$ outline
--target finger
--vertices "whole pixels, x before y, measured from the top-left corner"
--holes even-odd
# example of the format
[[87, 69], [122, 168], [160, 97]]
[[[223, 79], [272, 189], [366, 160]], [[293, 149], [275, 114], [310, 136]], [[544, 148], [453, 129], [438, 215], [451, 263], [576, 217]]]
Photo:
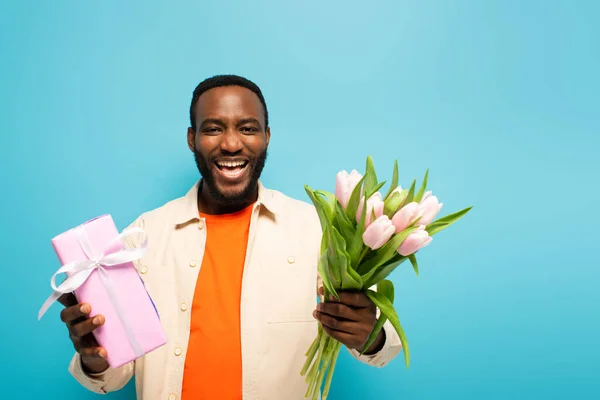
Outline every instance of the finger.
[[85, 372], [98, 373], [102, 373], [110, 367], [106, 359], [107, 355], [106, 350], [100, 347], [93, 347], [95, 348], [82, 349], [81, 353], [81, 359], [83, 368]]
[[350, 348], [359, 348], [360, 344], [355, 340], [355, 336], [351, 334], [344, 332], [335, 330], [330, 328], [324, 325], [323, 328], [327, 334], [341, 343]]
[[360, 313], [356, 310], [344, 304], [340, 303], [329, 302], [327, 303], [321, 303], [317, 304], [317, 310], [322, 313], [327, 314], [333, 317], [339, 318], [352, 321], [357, 321], [361, 319]]
[[97, 315], [92, 318], [89, 318], [82, 322], [75, 324], [70, 327], [71, 333], [76, 337], [81, 338], [91, 333], [96, 329], [104, 324], [105, 320], [104, 316], [100, 315]]
[[321, 296], [325, 295], [324, 294], [324, 289], [322, 286], [318, 288], [318, 294]]
[[94, 359], [105, 359], [107, 354], [106, 350], [104, 348], [97, 346], [92, 347], [82, 348], [81, 348], [79, 352], [81, 356], [91, 360]]
[[87, 334], [80, 338], [80, 341], [81, 347], [98, 347], [99, 345], [95, 337], [92, 332], [92, 334]]
[[80, 318], [85, 317], [91, 312], [91, 306], [86, 303], [83, 303], [68, 307], [62, 310], [60, 316], [62, 321], [66, 323], [71, 324]]
[[329, 315], [315, 311], [313, 315], [323, 326], [333, 330], [350, 334], [354, 334], [357, 332], [358, 326], [356, 322], [338, 319]]
[[66, 307], [75, 306], [78, 302], [73, 293], [66, 293], [62, 295], [56, 300]]
[[332, 296], [330, 296], [330, 300], [334, 302], [339, 302], [351, 307], [362, 308], [370, 307], [373, 304], [366, 294], [359, 292], [338, 292], [339, 300]]
[[74, 336], [70, 331], [69, 333], [69, 337], [76, 351], [79, 352], [82, 347], [82, 342], [81, 338]]

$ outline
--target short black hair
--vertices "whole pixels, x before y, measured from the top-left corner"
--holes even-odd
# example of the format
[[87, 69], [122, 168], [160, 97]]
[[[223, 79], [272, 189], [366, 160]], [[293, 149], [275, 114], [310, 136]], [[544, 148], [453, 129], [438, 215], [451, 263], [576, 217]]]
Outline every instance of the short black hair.
[[255, 83], [243, 77], [235, 75], [217, 75], [206, 79], [199, 84], [194, 90], [190, 108], [190, 120], [191, 126], [194, 131], [196, 130], [195, 113], [195, 107], [200, 96], [208, 90], [219, 87], [234, 86], [239, 86], [250, 90], [256, 94], [262, 104], [265, 118], [265, 128], [269, 127], [268, 120], [268, 113], [265, 100], [261, 90]]

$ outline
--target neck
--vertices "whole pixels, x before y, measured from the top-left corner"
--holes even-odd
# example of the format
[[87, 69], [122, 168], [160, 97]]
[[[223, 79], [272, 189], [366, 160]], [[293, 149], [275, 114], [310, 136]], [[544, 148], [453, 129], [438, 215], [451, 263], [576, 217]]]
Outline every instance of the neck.
[[213, 215], [228, 214], [237, 212], [249, 206], [258, 199], [258, 184], [255, 188], [251, 193], [253, 193], [245, 199], [235, 203], [226, 203], [220, 202], [211, 194], [209, 189], [201, 181], [198, 196], [198, 211], [205, 214]]

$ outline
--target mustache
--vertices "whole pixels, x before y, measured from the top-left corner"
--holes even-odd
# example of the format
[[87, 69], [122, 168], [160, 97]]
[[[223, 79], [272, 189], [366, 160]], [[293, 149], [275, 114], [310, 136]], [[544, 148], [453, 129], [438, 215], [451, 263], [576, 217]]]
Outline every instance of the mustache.
[[[196, 150], [194, 150], [194, 156], [197, 167], [202, 177], [204, 182], [214, 198], [223, 204], [234, 205], [244, 203], [252, 194], [257, 185], [263, 170], [268, 154], [267, 147], [262, 152], [254, 156], [246, 156], [248, 163], [247, 168], [251, 169], [250, 179], [245, 189], [241, 192], [234, 195], [227, 195], [221, 192], [217, 186], [212, 172], [213, 168], [218, 168], [212, 160], [217, 159], [217, 157], [211, 157], [209, 161]], [[220, 154], [219, 157], [226, 156], [236, 156], [234, 155]]]

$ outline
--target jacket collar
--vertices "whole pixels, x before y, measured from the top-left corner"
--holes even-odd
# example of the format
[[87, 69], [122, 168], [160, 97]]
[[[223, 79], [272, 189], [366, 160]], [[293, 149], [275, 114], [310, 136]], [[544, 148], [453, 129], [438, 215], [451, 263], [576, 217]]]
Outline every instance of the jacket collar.
[[[199, 220], [198, 200], [198, 192], [202, 183], [202, 179], [199, 179], [183, 198], [181, 209], [179, 216], [176, 222], [177, 225], [182, 225], [194, 220]], [[275, 215], [280, 211], [280, 205], [276, 198], [272, 190], [265, 187], [259, 179], [258, 186], [258, 198], [256, 204], [259, 207], [264, 208], [269, 212]]]

